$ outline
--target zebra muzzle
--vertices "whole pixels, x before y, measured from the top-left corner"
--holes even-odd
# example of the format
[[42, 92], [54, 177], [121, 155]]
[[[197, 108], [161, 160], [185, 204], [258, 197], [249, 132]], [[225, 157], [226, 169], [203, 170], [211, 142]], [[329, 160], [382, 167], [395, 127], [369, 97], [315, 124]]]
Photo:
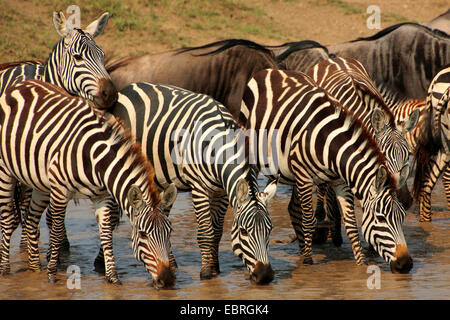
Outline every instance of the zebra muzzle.
[[390, 262], [390, 266], [392, 274], [393, 273], [409, 273], [413, 266], [413, 261], [410, 255], [406, 246], [406, 245], [402, 244], [398, 244], [396, 247], [395, 257], [396, 259]]
[[250, 279], [257, 284], [267, 284], [271, 282], [274, 278], [274, 272], [270, 264], [264, 264], [261, 262], [257, 262], [253, 271], [251, 274]]
[[111, 79], [104, 78], [99, 81], [99, 87], [97, 95], [94, 96], [93, 101], [98, 109], [105, 110], [113, 106], [113, 104], [117, 101], [118, 97], [118, 92]]
[[168, 264], [162, 266], [158, 268], [157, 276], [156, 277], [153, 281], [153, 286], [157, 289], [169, 289], [173, 287], [175, 285], [176, 279], [175, 275]]

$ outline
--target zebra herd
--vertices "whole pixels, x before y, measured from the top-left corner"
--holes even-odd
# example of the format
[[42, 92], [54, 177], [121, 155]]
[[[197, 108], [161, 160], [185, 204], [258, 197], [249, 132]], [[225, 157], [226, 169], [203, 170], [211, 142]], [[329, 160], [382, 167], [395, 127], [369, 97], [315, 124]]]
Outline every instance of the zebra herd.
[[[209, 279], [220, 274], [219, 248], [226, 211], [230, 205], [233, 212], [231, 232], [232, 251], [241, 259], [255, 284], [267, 284], [275, 278], [269, 257], [269, 238], [273, 226], [267, 203], [276, 195], [278, 183], [293, 185], [288, 211], [304, 263], [312, 264], [313, 237], [325, 221], [332, 221], [332, 241], [339, 246], [341, 218], [358, 265], [366, 264], [359, 235], [360, 228], [365, 241], [390, 265], [392, 273], [408, 273], [414, 265], [403, 232], [405, 215], [412, 202], [406, 183], [413, 166], [409, 158], [417, 149], [414, 189], [420, 200], [421, 221], [429, 221], [431, 217], [429, 197], [434, 184], [448, 165], [450, 68], [443, 67], [430, 84], [427, 99], [408, 99], [381, 83], [375, 83], [362, 63], [351, 57], [328, 55], [325, 47], [313, 41], [294, 47], [288, 44], [284, 56], [275, 59], [277, 47], [265, 47], [246, 40], [227, 40], [195, 48], [187, 48], [148, 58], [158, 61], [159, 70], [139, 74], [139, 57], [104, 66], [104, 52], [94, 43], [94, 38], [102, 33], [110, 15], [106, 13], [83, 29], [69, 27], [62, 13], [54, 13], [53, 23], [61, 38], [45, 61], [24, 61], [0, 65], [0, 219], [2, 234], [0, 272], [3, 276], [10, 272], [9, 252], [12, 232], [21, 224], [28, 253], [29, 270], [40, 270], [39, 249], [39, 221], [45, 210], [50, 233], [47, 272], [49, 282], [55, 282], [59, 254], [67, 240], [64, 220], [67, 204], [71, 199], [88, 198], [92, 200], [99, 229], [101, 247], [95, 262], [109, 283], [119, 284], [112, 247], [113, 232], [124, 211], [132, 226], [131, 242], [135, 258], [143, 263], [157, 288], [174, 287], [177, 263], [172, 253], [170, 211], [178, 192], [190, 192], [198, 227], [197, 240], [201, 255], [200, 279]], [[283, 61], [289, 51], [319, 48], [322, 56], [302, 73]], [[164, 63], [182, 63], [186, 78], [165, 73]], [[354, 197], [362, 203], [362, 226], [358, 227], [355, 211]], [[257, 181], [258, 174], [268, 176], [269, 182], [261, 193]], [[189, 72], [203, 67], [209, 74], [193, 78]], [[448, 200], [450, 204], [450, 173], [444, 173]], [[318, 208], [313, 208], [313, 186], [317, 186]], [[219, 65], [220, 73], [211, 72], [212, 65]]]

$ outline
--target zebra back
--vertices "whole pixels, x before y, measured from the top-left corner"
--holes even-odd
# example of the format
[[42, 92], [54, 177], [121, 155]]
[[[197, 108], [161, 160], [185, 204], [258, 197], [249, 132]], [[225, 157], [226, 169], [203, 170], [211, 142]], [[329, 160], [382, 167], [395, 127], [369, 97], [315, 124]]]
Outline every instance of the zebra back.
[[[170, 223], [159, 207], [160, 198], [153, 181], [154, 173], [153, 168], [132, 135], [111, 117], [105, 118], [84, 99], [72, 96], [58, 86], [37, 80], [23, 81], [8, 89], [0, 98], [0, 137], [2, 172], [24, 185], [50, 195], [50, 205], [56, 203], [65, 210], [65, 206], [71, 198], [90, 198], [99, 203], [97, 211], [102, 216], [111, 214], [102, 205], [110, 208], [115, 201], [131, 220], [133, 232], [140, 236], [133, 236], [135, 256], [146, 265], [147, 269], [152, 271], [152, 276], [156, 277], [158, 272], [156, 264], [152, 266], [150, 260], [159, 261], [168, 266], [168, 258]], [[149, 243], [156, 238], [164, 239], [165, 246], [149, 254]], [[132, 190], [138, 190], [138, 205], [130, 196]], [[111, 226], [108, 224], [99, 228], [109, 233]], [[105, 223], [110, 220], [106, 217]], [[155, 256], [150, 259], [149, 255]]]

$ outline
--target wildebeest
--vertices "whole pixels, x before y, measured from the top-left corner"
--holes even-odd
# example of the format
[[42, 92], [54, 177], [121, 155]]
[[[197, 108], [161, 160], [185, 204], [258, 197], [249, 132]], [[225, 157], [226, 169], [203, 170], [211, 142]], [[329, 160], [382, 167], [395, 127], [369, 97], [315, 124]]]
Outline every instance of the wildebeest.
[[384, 84], [403, 96], [410, 98], [422, 99], [426, 97], [428, 88], [434, 76], [442, 67], [450, 62], [450, 36], [438, 30], [433, 30], [417, 23], [405, 22], [388, 27], [369, 37], [356, 39], [348, 42], [332, 45], [327, 47], [330, 53], [339, 56], [354, 58], [362, 63], [376, 84]]
[[270, 49], [273, 53], [280, 69], [301, 71], [299, 72], [305, 72], [319, 62], [334, 56], [329, 54], [328, 49], [324, 46], [317, 42], [312, 40], [302, 40], [304, 41], [290, 42], [277, 46], [266, 46], [266, 48]]
[[450, 34], [450, 10], [449, 8], [446, 12], [433, 19], [430, 21], [423, 23], [422, 24], [432, 29], [440, 29], [438, 30], [448, 33], [446, 34]]
[[277, 64], [271, 51], [255, 42], [239, 39], [229, 39], [195, 47], [183, 48], [156, 54], [151, 54], [126, 58], [110, 64], [107, 69], [116, 87], [119, 91], [130, 83], [141, 82], [160, 83], [174, 85], [195, 92], [209, 95], [226, 106], [235, 118], [238, 117], [244, 90], [247, 83], [257, 71], [268, 68], [276, 68]]

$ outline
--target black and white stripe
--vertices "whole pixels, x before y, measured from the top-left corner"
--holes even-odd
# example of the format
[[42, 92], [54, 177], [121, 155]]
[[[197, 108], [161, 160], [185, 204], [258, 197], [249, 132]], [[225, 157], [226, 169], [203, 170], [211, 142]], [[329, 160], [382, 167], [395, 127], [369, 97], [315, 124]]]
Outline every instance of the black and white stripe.
[[[267, 136], [276, 140], [275, 147], [270, 152], [278, 162], [278, 170], [272, 173], [280, 174], [280, 181], [294, 186], [299, 205], [296, 210], [290, 210], [291, 221], [297, 234], [304, 234], [304, 244], [303, 253], [306, 263], [311, 263], [311, 243], [316, 221], [312, 208], [312, 186], [327, 183], [331, 184], [346, 222], [354, 216], [353, 195], [362, 202], [363, 212], [362, 232], [365, 238], [390, 265], [393, 272], [408, 272], [412, 266], [412, 260], [408, 252], [402, 229], [405, 211], [395, 196], [396, 180], [387, 168], [387, 163], [374, 138], [361, 122], [349, 111], [341, 105], [324, 90], [317, 86], [311, 78], [303, 74], [291, 71], [266, 70], [258, 73], [249, 83], [244, 95], [241, 119], [247, 119], [246, 129], [259, 130], [264, 129]], [[355, 258], [361, 248], [354, 248]], [[359, 239], [350, 239], [355, 243], [359, 243]], [[262, 161], [257, 157], [256, 162]]]
[[[68, 200], [76, 198], [89, 198], [93, 200], [105, 261], [105, 277], [109, 282], [120, 283], [115, 266], [112, 245], [111, 209], [117, 204], [129, 216], [133, 231], [133, 248], [137, 259], [143, 262], [157, 284], [163, 282], [170, 287], [175, 279], [169, 269], [168, 253], [170, 249], [170, 223], [166, 215], [160, 212], [160, 199], [153, 183], [153, 169], [131, 135], [112, 118], [104, 118], [83, 99], [69, 95], [59, 87], [40, 81], [33, 80], [22, 82], [6, 90], [0, 99], [1, 108], [0, 121], [0, 201], [2, 230], [3, 231], [1, 273], [9, 272], [9, 252], [10, 238], [15, 226], [12, 222], [17, 214], [10, 206], [15, 184], [20, 183], [34, 190], [29, 220], [26, 225], [28, 238], [30, 269], [40, 270], [37, 230], [40, 217], [47, 205], [52, 219], [50, 234], [51, 254], [47, 269], [50, 282], [55, 281], [57, 261], [64, 230], [64, 217]], [[160, 279], [163, 270], [165, 279]]]
[[3, 70], [0, 74], [0, 95], [10, 86], [21, 81], [34, 79], [48, 82], [60, 86], [73, 95], [77, 95], [94, 102], [99, 109], [105, 109], [111, 106], [117, 98], [117, 92], [104, 65], [104, 54], [101, 48], [95, 43], [94, 38], [103, 33], [109, 17], [109, 13], [104, 13], [101, 17], [89, 24], [84, 30], [77, 28], [69, 27], [62, 12], [58, 13], [54, 12], [53, 17], [54, 26], [62, 38], [53, 48], [49, 56], [44, 64], [34, 64], [26, 63]]
[[448, 108], [450, 97], [450, 66], [447, 66], [436, 74], [429, 88], [426, 103], [426, 115], [424, 121], [424, 125], [415, 155], [416, 171], [414, 182], [414, 190], [415, 196], [419, 203], [419, 207], [420, 221], [431, 221], [431, 193], [437, 181], [444, 171], [444, 183], [447, 195], [448, 204], [450, 200], [449, 194], [450, 190], [450, 176], [448, 163], [450, 162], [450, 108]]
[[224, 217], [229, 203], [233, 207], [234, 213], [232, 232], [232, 242], [234, 253], [242, 259], [256, 283], [271, 282], [273, 275], [268, 256], [268, 246], [269, 236], [272, 225], [266, 206], [267, 201], [273, 196], [276, 190], [276, 182], [267, 187], [264, 192], [258, 192], [256, 177], [257, 173], [245, 154], [245, 136], [232, 118], [231, 114], [224, 106], [207, 95], [199, 94], [171, 86], [146, 83], [134, 83], [120, 90], [118, 102], [109, 112], [121, 119], [142, 144], [142, 148], [155, 169], [155, 182], [162, 188], [174, 182], [178, 189], [184, 191], [192, 191], [192, 200], [198, 224], [198, 234], [197, 238], [202, 257], [201, 278], [206, 280], [220, 272], [218, 250], [222, 233]]

